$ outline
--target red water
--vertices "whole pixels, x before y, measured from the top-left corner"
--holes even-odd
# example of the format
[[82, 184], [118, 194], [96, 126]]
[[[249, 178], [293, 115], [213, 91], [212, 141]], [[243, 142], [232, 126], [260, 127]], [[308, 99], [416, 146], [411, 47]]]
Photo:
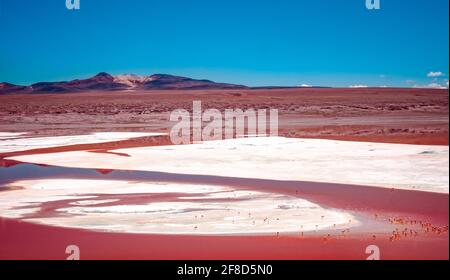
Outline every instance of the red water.
[[[305, 233], [300, 232], [279, 236], [272, 234], [264, 236], [212, 236], [160, 235], [99, 232], [34, 224], [20, 220], [0, 218], [0, 259], [66, 259], [65, 248], [73, 244], [79, 246], [82, 259], [364, 259], [368, 256], [365, 252], [366, 247], [373, 244], [381, 248], [381, 259], [449, 259], [448, 222], [449, 205], [448, 194], [444, 194], [387, 188], [308, 182], [283, 181], [170, 174], [153, 174], [149, 172], [128, 173], [111, 170], [102, 170], [93, 175], [91, 170], [58, 169], [57, 175], [42, 175], [42, 170], [52, 170], [52, 167], [40, 167], [37, 176], [19, 172], [17, 179], [28, 176], [45, 177], [55, 176], [68, 178], [101, 176], [101, 178], [128, 180], [134, 176], [139, 180], [155, 180], [156, 177], [177, 182], [229, 185], [235, 188], [287, 194], [309, 200], [327, 208], [343, 209], [357, 216], [361, 224], [347, 231], [333, 230]], [[136, 204], [159, 200], [176, 199], [178, 194], [153, 196], [141, 194], [115, 196], [111, 195], [99, 195], [99, 199], [121, 199], [111, 204]], [[44, 202], [39, 212], [30, 217], [43, 217], [55, 215], [55, 210], [71, 202], [70, 201]], [[2, 165], [12, 172], [23, 164], [2, 159]], [[54, 151], [70, 150], [69, 146]], [[95, 152], [109, 152], [103, 149]]]

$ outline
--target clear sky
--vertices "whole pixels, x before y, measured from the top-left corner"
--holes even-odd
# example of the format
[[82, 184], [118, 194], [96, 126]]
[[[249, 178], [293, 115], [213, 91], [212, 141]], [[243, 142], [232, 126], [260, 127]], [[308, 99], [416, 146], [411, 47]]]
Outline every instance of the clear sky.
[[449, 36], [449, 0], [381, 0], [381, 10], [366, 10], [365, 0], [81, 0], [81, 10], [66, 10], [65, 0], [0, 0], [0, 81], [25, 84], [41, 81], [67, 80], [86, 77], [104, 71], [114, 74], [129, 73], [141, 74], [166, 73], [254, 86], [267, 85], [280, 85], [291, 86], [304, 84], [326, 86], [368, 85], [373, 86], [434, 86], [448, 84]]

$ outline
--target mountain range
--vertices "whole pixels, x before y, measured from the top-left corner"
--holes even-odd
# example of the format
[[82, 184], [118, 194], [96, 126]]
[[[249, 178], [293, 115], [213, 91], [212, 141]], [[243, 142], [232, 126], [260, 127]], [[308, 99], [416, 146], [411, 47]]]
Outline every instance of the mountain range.
[[189, 89], [193, 90], [198, 89], [243, 89], [248, 87], [241, 85], [223, 83], [218, 83], [208, 80], [200, 80], [184, 77], [165, 74], [156, 74], [149, 76], [140, 76], [132, 74], [119, 75], [115, 76], [102, 72], [92, 77], [85, 79], [79, 79], [70, 81], [50, 82], [40, 82], [27, 86], [16, 85], [8, 83], [0, 83], [0, 94], [29, 93], [63, 93], [102, 90], [110, 91], [119, 90], [185, 90]]

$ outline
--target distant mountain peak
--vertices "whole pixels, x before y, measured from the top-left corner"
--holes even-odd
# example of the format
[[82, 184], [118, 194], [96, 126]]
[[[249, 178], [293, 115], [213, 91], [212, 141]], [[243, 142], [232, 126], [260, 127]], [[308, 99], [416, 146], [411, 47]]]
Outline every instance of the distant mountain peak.
[[122, 75], [118, 75], [114, 76], [114, 81], [128, 86], [132, 88], [137, 88], [146, 82], [150, 80], [150, 77], [148, 76], [141, 76], [133, 74], [124, 74]]
[[108, 73], [105, 72], [101, 72], [96, 75], [93, 77], [114, 77]]
[[1, 83], [0, 84], [0, 89], [4, 89], [14, 87], [15, 85], [9, 83], [3, 82]]
[[30, 87], [23, 86], [11, 84], [12, 83], [3, 82], [1, 83], [0, 84], [0, 94], [5, 93], [23, 92], [25, 92], [27, 89], [28, 91]]
[[111, 91], [116, 90], [167, 90], [174, 89], [178, 90], [193, 89], [233, 89], [246, 88], [246, 86], [222, 83], [218, 83], [208, 80], [201, 80], [167, 74], [154, 74], [150, 76], [141, 76], [133, 74], [126, 74], [114, 76], [106, 72], [101, 72], [90, 78], [59, 82], [42, 82], [36, 83], [28, 87], [14, 85], [7, 83], [0, 83], [0, 93], [55, 93], [78, 92], [97, 90]]

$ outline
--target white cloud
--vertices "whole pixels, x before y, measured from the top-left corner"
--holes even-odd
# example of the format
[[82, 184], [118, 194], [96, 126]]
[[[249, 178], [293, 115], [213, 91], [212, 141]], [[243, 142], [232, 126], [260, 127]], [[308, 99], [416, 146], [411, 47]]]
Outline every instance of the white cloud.
[[434, 71], [430, 72], [427, 74], [427, 77], [441, 77], [445, 76], [445, 73], [439, 71], [433, 72]]
[[443, 82], [442, 87], [448, 89], [449, 87], [449, 80], [447, 79], [446, 78]]
[[448, 83], [447, 81], [447, 86], [436, 83], [431, 83], [427, 85], [415, 85], [412, 87], [416, 88], [420, 88], [437, 89], [447, 89], [448, 87]]
[[300, 87], [305, 87], [309, 88], [310, 87], [314, 87], [312, 85], [306, 84], [301, 84]]
[[352, 88], [367, 88], [370, 86], [364, 85], [352, 85], [348, 87]]

